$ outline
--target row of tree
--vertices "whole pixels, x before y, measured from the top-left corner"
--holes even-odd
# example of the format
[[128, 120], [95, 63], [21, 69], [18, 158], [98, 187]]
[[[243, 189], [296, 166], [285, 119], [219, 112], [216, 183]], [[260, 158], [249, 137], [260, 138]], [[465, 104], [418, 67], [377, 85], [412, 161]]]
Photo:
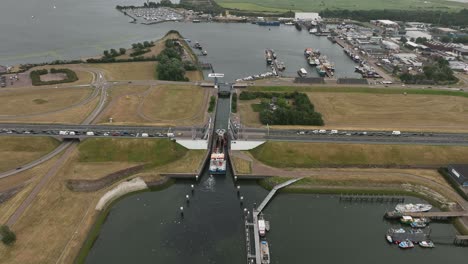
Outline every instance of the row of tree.
[[105, 58], [111, 58], [116, 57], [122, 55], [124, 55], [126, 53], [126, 49], [124, 48], [120, 48], [119, 51], [118, 51], [114, 49], [110, 49], [110, 51], [108, 50], [104, 50], [103, 54]]
[[44, 75], [49, 73], [49, 70], [46, 69], [31, 71], [30, 76], [32, 83], [34, 86], [47, 85], [53, 85], [63, 83], [67, 83], [74, 82], [78, 80], [78, 76], [76, 74], [73, 70], [62, 68], [64, 69], [58, 69], [52, 68], [51, 70], [50, 68], [50, 73], [54, 74], [57, 73], [62, 73], [66, 75], [66, 78], [62, 80], [44, 81], [41, 80], [41, 75]]
[[413, 75], [409, 73], [404, 73], [400, 75], [400, 79], [405, 83], [410, 84], [452, 84], [458, 82], [458, 79], [454, 75], [452, 70], [449, 66], [449, 62], [441, 58], [435, 60], [435, 62], [429, 65], [423, 67], [423, 73]]
[[165, 49], [156, 57], [159, 62], [158, 66], [156, 69], [157, 78], [160, 80], [179, 81], [188, 81], [188, 78], [185, 77], [185, 68], [183, 64], [181, 55], [184, 49], [179, 45], [175, 44], [176, 40], [167, 40], [165, 43]]
[[339, 18], [350, 19], [360, 21], [366, 21], [382, 19], [386, 19], [400, 21], [414, 21], [417, 17], [417, 21], [439, 25], [452, 26], [468, 26], [468, 9], [463, 9], [457, 12], [432, 11], [426, 10], [385, 10], [387, 9], [379, 10], [344, 10], [340, 9], [334, 10], [326, 9], [319, 13], [322, 17], [333, 18]]

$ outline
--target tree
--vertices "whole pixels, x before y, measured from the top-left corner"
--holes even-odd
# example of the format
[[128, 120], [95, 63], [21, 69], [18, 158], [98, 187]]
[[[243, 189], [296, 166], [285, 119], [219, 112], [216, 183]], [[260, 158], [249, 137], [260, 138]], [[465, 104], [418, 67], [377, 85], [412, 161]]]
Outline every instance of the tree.
[[104, 54], [105, 57], [110, 57], [109, 51], [108, 50], [104, 50], [103, 54]]
[[148, 41], [144, 41], [143, 46], [146, 47], [151, 47], [151, 45]]
[[126, 49], [125, 48], [121, 48], [119, 49], [120, 55], [124, 55], [126, 53]]
[[427, 38], [423, 37], [420, 37], [416, 38], [415, 42], [418, 44], [425, 44], [427, 42]]
[[8, 226], [4, 225], [3, 224], [0, 228], [0, 236], [2, 241], [5, 245], [9, 245], [13, 244], [16, 240], [16, 236], [14, 232], [11, 231]]
[[447, 36], [444, 36], [440, 38], [441, 42], [445, 43], [449, 43], [451, 40], [451, 38]]
[[403, 35], [400, 39], [400, 42], [404, 43], [408, 42], [408, 39], [404, 36]]

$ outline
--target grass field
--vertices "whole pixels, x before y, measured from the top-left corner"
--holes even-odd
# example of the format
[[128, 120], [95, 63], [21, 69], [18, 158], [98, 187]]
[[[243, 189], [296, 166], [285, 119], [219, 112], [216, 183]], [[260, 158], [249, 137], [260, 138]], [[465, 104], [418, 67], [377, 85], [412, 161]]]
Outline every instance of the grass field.
[[365, 0], [356, 0], [352, 1], [344, 0], [331, 0], [327, 1], [317, 0], [264, 0], [260, 1], [250, 0], [216, 0], [217, 3], [224, 7], [229, 8], [253, 11], [281, 11], [283, 12], [291, 10], [314, 11], [320, 11], [328, 8], [332, 10], [336, 9], [359, 10], [386, 9], [406, 10], [410, 9], [415, 10], [419, 9], [426, 10], [455, 10], [467, 6], [467, 3], [462, 3], [443, 0], [423, 1], [425, 0], [397, 0], [389, 1], [377, 0], [373, 1]]
[[0, 118], [1, 122], [28, 123], [53, 123], [76, 124], [81, 123], [95, 108], [98, 105], [99, 97], [94, 98], [94, 99], [83, 105], [81, 105], [60, 111], [46, 114], [40, 115], [21, 117], [16, 117], [13, 119], [2, 119]]
[[155, 76], [156, 62], [151, 61], [149, 62], [134, 62], [116, 63], [86, 64], [87, 67], [102, 69], [107, 80], [154, 80]]
[[398, 130], [468, 130], [468, 98], [461, 97], [422, 95], [361, 94], [329, 93], [308, 93], [309, 98], [314, 104], [318, 112], [322, 113], [326, 126], [341, 129], [363, 129], [370, 128], [375, 129]]
[[[169, 121], [175, 121], [185, 119], [190, 119], [195, 118], [195, 121], [202, 122], [205, 110], [204, 104], [206, 99], [206, 89], [197, 86], [177, 85], [161, 85], [152, 89], [152, 90], [144, 100], [142, 110], [143, 114], [151, 119]], [[199, 113], [199, 117], [194, 117]]]
[[243, 159], [239, 157], [231, 156], [232, 162], [235, 168], [237, 173], [242, 174], [248, 174], [252, 173], [252, 162], [248, 160]]
[[206, 99], [208, 95], [208, 91], [199, 87], [188, 85], [159, 85], [151, 87], [145, 86], [133, 86], [129, 85], [116, 87], [111, 90], [111, 102], [100, 117], [100, 123], [108, 123], [111, 116], [113, 119], [113, 124], [153, 124], [176, 125], [191, 125], [203, 122], [206, 109]]
[[0, 120], [3, 115], [16, 115], [35, 114], [62, 109], [77, 103], [89, 96], [92, 90], [88, 88], [64, 88], [56, 89], [50, 88], [52, 89], [29, 90], [31, 89], [23, 90], [12, 90], [0, 92]]
[[337, 165], [366, 165], [370, 164], [381, 165], [443, 165], [451, 163], [459, 163], [463, 164], [468, 162], [468, 147], [448, 146], [406, 145], [355, 144], [319, 143], [272, 142], [267, 142], [249, 152], [260, 161], [270, 166], [283, 168], [287, 167], [302, 168], [311, 168], [320, 166]]
[[0, 160], [0, 172], [6, 171], [17, 167], [26, 163], [34, 160], [39, 158], [44, 155], [50, 152], [58, 146], [60, 142], [53, 138], [49, 137], [30, 137], [26, 138], [22, 137], [6, 136], [2, 136], [0, 139], [0, 156], [2, 157]]
[[88, 139], [79, 145], [79, 162], [119, 162], [142, 163], [147, 163], [153, 166], [160, 166], [176, 160], [184, 156], [187, 151], [185, 148], [168, 139], [125, 139], [102, 138], [98, 139]]
[[[426, 89], [387, 89], [365, 88], [347, 88], [271, 87], [254, 87], [248, 89], [253, 91], [288, 92], [295, 90], [307, 93], [311, 101], [315, 106], [317, 111], [322, 113], [325, 123], [325, 129], [331, 128], [344, 130], [351, 129], [429, 131], [468, 131], [468, 94], [457, 91], [446, 91]], [[259, 115], [252, 109], [252, 105], [258, 103], [258, 100], [243, 101], [239, 99], [239, 106], [241, 121], [249, 127], [260, 127]]]

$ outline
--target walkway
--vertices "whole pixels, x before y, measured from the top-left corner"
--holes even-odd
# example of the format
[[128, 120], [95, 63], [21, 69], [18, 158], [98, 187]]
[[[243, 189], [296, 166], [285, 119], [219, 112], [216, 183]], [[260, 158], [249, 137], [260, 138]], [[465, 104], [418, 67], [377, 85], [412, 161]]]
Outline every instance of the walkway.
[[255, 255], [256, 263], [258, 264], [262, 263], [261, 259], [260, 240], [258, 226], [258, 216], [264, 208], [273, 197], [279, 189], [283, 188], [296, 182], [304, 178], [302, 177], [298, 178], [295, 178], [275, 186], [270, 192], [260, 205], [260, 206], [253, 210], [253, 219], [254, 235], [255, 251]]

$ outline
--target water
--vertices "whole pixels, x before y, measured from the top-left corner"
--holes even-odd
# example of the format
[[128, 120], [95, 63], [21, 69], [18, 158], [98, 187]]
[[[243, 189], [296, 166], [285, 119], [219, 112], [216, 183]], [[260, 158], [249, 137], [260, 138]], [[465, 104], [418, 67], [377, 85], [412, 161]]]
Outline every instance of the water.
[[[206, 60], [215, 66], [215, 71], [226, 73], [226, 80], [231, 80], [267, 70], [263, 56], [265, 47], [276, 50], [280, 60], [285, 61], [288, 74], [294, 75], [298, 68], [307, 66], [302, 54], [305, 47], [318, 48], [335, 63], [338, 76], [356, 76], [353, 72], [354, 65], [343, 53], [341, 49], [324, 38], [319, 38], [286, 26], [268, 28], [247, 24], [213, 24], [167, 23], [150, 26], [129, 24], [129, 19], [115, 10], [115, 5], [140, 4], [144, 1], [124, 0], [40, 0], [2, 0], [0, 15], [1, 32], [0, 37], [0, 64], [4, 65], [86, 57], [101, 53], [104, 49], [128, 47], [131, 43], [160, 38], [170, 29], [179, 30], [185, 37], [200, 41], [209, 54]], [[113, 206], [97, 240], [87, 259], [86, 263], [204, 263], [245, 263], [245, 244], [242, 217], [242, 210], [231, 175], [212, 177], [205, 173], [198, 184], [188, 206], [184, 196], [190, 193], [190, 182], [179, 182], [167, 189], [160, 191], [134, 194], [120, 201]], [[429, 263], [460, 263], [468, 257], [468, 250], [449, 245], [455, 232], [451, 225], [431, 224], [436, 242], [445, 242], [432, 250], [415, 249], [407, 251], [402, 251], [386, 243], [383, 236], [390, 224], [380, 219], [387, 206], [374, 204], [358, 205], [340, 204], [337, 199], [330, 196], [279, 194], [265, 210], [266, 217], [271, 223], [272, 230], [268, 235], [273, 263], [308, 263], [312, 261], [320, 263], [389, 263], [413, 261]], [[256, 184], [241, 182], [241, 193], [247, 207], [252, 208], [253, 202], [259, 204], [268, 193]], [[226, 128], [229, 105], [227, 99], [219, 99], [217, 128]], [[179, 217], [179, 206], [184, 206], [184, 220]]]
[[99, 1], [87, 0], [45, 0], [41, 1], [25, 0], [21, 1], [3, 0], [0, 11], [0, 24], [2, 28], [0, 36], [0, 64], [9, 65], [21, 63], [51, 61], [57, 59], [85, 58], [100, 54], [105, 50], [112, 48], [129, 47], [132, 43], [161, 38], [169, 30], [176, 29], [186, 38], [199, 41], [208, 52], [208, 57], [200, 59], [209, 62], [215, 66], [215, 70], [226, 74], [225, 81], [230, 81], [243, 77], [268, 71], [264, 57], [264, 49], [269, 48], [276, 50], [279, 60], [286, 62], [286, 75], [295, 76], [298, 68], [305, 67], [312, 76], [317, 76], [316, 71], [307, 65], [302, 53], [306, 47], [318, 48], [336, 65], [336, 75], [340, 77], [359, 77], [354, 71], [355, 64], [345, 55], [340, 47], [323, 37], [312, 36], [305, 30], [298, 32], [294, 26], [264, 27], [250, 24], [194, 23], [166, 23], [154, 25], [129, 24], [129, 18], [114, 9], [115, 5], [140, 4], [144, 1], [128, 0], [103, 0]]

